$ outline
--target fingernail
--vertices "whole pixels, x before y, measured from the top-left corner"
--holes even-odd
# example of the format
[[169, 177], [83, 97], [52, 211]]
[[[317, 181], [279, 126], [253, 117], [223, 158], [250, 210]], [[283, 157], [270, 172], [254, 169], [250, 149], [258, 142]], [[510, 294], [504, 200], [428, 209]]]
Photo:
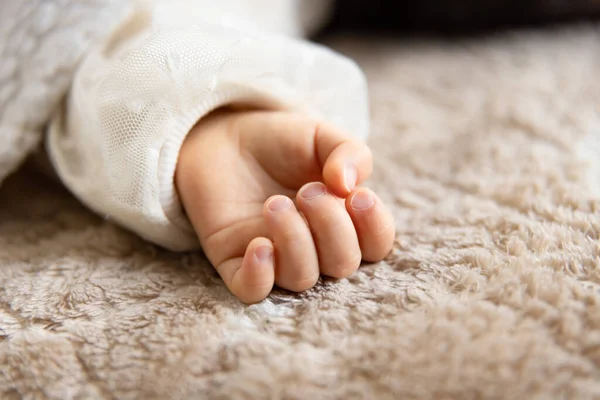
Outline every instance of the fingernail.
[[292, 204], [292, 200], [288, 198], [283, 196], [278, 196], [269, 201], [267, 205], [267, 208], [271, 211], [277, 212], [278, 211], [283, 211], [291, 208]]
[[270, 262], [273, 258], [273, 249], [269, 246], [260, 246], [255, 250], [255, 254], [256, 256], [260, 262]]
[[307, 200], [315, 198], [325, 193], [326, 191], [325, 185], [319, 182], [315, 182], [306, 186], [302, 189], [300, 193], [300, 197]]
[[348, 191], [353, 191], [356, 186], [358, 176], [358, 172], [356, 166], [352, 164], [348, 164], [345, 166], [344, 173], [344, 178], [346, 187]]
[[373, 195], [368, 191], [361, 190], [353, 195], [351, 201], [351, 205], [354, 210], [360, 211], [368, 209], [375, 204], [375, 199]]

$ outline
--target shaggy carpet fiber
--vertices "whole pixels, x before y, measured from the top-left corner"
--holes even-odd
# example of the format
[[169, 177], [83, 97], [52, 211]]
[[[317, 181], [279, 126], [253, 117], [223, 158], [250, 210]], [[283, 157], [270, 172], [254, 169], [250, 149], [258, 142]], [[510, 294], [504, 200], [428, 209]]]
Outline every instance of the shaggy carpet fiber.
[[300, 295], [277, 290], [263, 303], [247, 307], [235, 300], [200, 254], [172, 254], [156, 248], [88, 212], [61, 188], [25, 168], [0, 190], [0, 398], [5, 399], [388, 399], [600, 399], [600, 31], [592, 25], [548, 31], [524, 32], [450, 43], [339, 38], [328, 42], [363, 65], [371, 84], [373, 128], [371, 141], [377, 169], [370, 183], [394, 210], [399, 235], [393, 252], [385, 262], [364, 266], [348, 280], [322, 280], [315, 289]]

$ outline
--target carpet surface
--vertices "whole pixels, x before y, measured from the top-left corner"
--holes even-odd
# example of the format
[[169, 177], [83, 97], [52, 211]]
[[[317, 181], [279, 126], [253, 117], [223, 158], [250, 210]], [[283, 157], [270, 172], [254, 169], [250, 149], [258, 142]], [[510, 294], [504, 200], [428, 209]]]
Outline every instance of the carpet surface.
[[393, 252], [385, 262], [364, 266], [348, 280], [322, 280], [315, 289], [300, 295], [277, 291], [261, 304], [245, 307], [231, 297], [212, 268], [197, 254], [178, 255], [162, 251], [89, 213], [62, 189], [25, 168], [0, 190], [0, 399], [346, 399], [357, 398], [382, 399], [600, 399], [600, 30], [587, 26], [550, 31], [512, 33], [490, 38], [451, 43], [337, 38], [329, 43], [359, 61], [369, 77], [372, 100], [373, 131], [371, 141], [377, 169], [370, 183], [394, 210], [399, 236]]

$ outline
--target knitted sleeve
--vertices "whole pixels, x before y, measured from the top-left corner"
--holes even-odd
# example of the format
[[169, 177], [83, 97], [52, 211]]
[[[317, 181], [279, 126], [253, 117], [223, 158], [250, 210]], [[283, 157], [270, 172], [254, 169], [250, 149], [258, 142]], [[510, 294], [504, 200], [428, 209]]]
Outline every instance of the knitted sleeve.
[[151, 14], [141, 13], [87, 55], [77, 73], [65, 105], [50, 126], [47, 146], [55, 169], [67, 187], [90, 208], [150, 241], [176, 251], [197, 249], [199, 244], [181, 207], [174, 185], [174, 176], [180, 147], [191, 128], [206, 114], [222, 106], [240, 103], [275, 109], [289, 109], [332, 122], [362, 137], [366, 136], [368, 128], [368, 110], [365, 79], [354, 62], [323, 47], [289, 37], [245, 31], [207, 22], [172, 24], [156, 23]]

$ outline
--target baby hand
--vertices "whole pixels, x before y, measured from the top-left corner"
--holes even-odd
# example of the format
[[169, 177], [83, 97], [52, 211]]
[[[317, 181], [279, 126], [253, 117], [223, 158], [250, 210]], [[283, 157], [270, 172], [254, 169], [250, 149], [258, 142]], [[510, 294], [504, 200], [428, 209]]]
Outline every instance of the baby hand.
[[190, 132], [181, 150], [175, 179], [180, 197], [206, 255], [233, 294], [246, 304], [261, 301], [270, 293], [274, 284], [292, 291], [304, 291], [314, 286], [321, 274], [337, 278], [348, 277], [359, 267], [361, 260], [378, 261], [384, 258], [391, 249], [395, 234], [393, 218], [377, 196], [370, 189], [357, 187], [372, 172], [372, 157], [367, 146], [333, 127], [318, 123], [304, 116], [285, 112], [261, 111], [234, 111], [222, 110], [206, 117]]

